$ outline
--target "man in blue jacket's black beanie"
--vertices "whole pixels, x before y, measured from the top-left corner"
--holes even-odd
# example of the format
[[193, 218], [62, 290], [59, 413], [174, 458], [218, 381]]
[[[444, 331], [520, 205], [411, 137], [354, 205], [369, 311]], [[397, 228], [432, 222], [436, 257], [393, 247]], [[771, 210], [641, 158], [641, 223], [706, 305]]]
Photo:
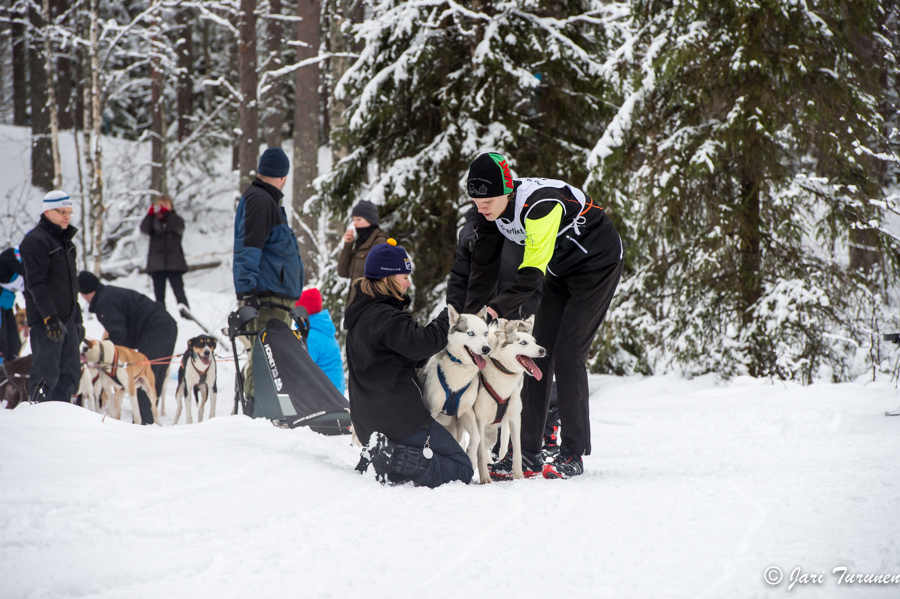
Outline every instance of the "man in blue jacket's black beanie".
[[[246, 325], [250, 330], [259, 330], [272, 318], [284, 321], [289, 327], [292, 323], [288, 311], [275, 308], [261, 307], [261, 303], [276, 303], [292, 309], [301, 294], [304, 282], [304, 268], [299, 252], [298, 242], [289, 224], [282, 204], [283, 194], [281, 190], [285, 187], [290, 166], [287, 156], [281, 148], [267, 148], [260, 159], [256, 178], [242, 195], [236, 210], [234, 233], [233, 278], [238, 301], [242, 305], [251, 305], [259, 310], [260, 316]], [[254, 393], [252, 366], [253, 358], [251, 350], [244, 387], [245, 395], [251, 403]]]

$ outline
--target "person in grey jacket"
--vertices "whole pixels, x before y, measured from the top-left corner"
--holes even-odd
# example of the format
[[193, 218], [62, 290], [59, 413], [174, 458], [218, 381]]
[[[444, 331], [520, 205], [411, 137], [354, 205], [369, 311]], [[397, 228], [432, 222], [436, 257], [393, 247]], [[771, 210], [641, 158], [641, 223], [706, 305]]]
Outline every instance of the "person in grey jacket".
[[352, 283], [363, 276], [366, 258], [373, 247], [386, 242], [388, 238], [388, 234], [379, 227], [380, 222], [377, 207], [371, 202], [367, 200], [362, 200], [353, 207], [351, 213], [352, 227], [348, 228], [343, 237], [344, 244], [338, 258], [337, 271], [338, 276], [351, 279], [351, 283], [346, 304], [347, 307], [352, 303], [356, 293], [356, 286]]

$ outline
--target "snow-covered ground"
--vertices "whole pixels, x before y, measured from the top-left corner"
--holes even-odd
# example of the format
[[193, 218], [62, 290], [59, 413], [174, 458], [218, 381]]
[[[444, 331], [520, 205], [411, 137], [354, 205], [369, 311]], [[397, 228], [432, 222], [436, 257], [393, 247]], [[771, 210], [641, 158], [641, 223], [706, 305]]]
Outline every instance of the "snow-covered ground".
[[[234, 367], [228, 349], [220, 347], [218, 417], [196, 424], [174, 426], [174, 382], [170, 378], [163, 427], [135, 427], [126, 402], [121, 422], [66, 404], [40, 404], [0, 410], [0, 598], [307, 598], [494, 597], [498, 598], [689, 597], [740, 599], [759, 597], [899, 597], [900, 585], [900, 418], [884, 418], [883, 411], [900, 406], [900, 393], [890, 381], [804, 386], [743, 378], [724, 384], [712, 379], [591, 377], [591, 401], [594, 454], [585, 460], [586, 475], [567, 481], [528, 480], [482, 486], [453, 484], [434, 490], [381, 484], [353, 472], [359, 454], [346, 437], [323, 437], [305, 429], [281, 430], [264, 421], [232, 415]], [[187, 295], [198, 318], [218, 330], [235, 304], [230, 269], [232, 197], [226, 172], [216, 184], [183, 204], [188, 221], [185, 244], [189, 262], [220, 258], [220, 267], [186, 274]], [[0, 201], [0, 232], [12, 239], [38, 219], [40, 195], [26, 184], [28, 138], [18, 128], [0, 127]], [[141, 170], [139, 157], [126, 142], [105, 145], [108, 163]], [[886, 574], [898, 577], [892, 584], [849, 583], [832, 570], [845, 566], [848, 575]], [[135, 272], [112, 283], [153, 296], [149, 277]], [[146, 240], [134, 235], [122, 261], [141, 264]], [[200, 329], [196, 324], [179, 318], [178, 354]], [[87, 314], [87, 336], [100, 337], [103, 328]], [[128, 198], [125, 168], [118, 175], [118, 198]], [[823, 582], [789, 585], [794, 571]], [[776, 577], [780, 567], [784, 580], [768, 585], [764, 575]], [[76, 180], [74, 161], [65, 168], [69, 182]]]
[[[217, 418], [190, 426], [138, 427], [65, 404], [24, 405], [12, 411], [0, 410], [0, 598], [95, 597], [367, 597], [638, 597], [898, 597], [900, 584], [840, 584], [832, 569], [845, 566], [852, 574], [900, 574], [900, 418], [885, 418], [883, 412], [900, 404], [899, 392], [888, 382], [800, 386], [741, 378], [724, 387], [707, 378], [688, 381], [675, 377], [621, 378], [593, 375], [591, 406], [594, 450], [583, 476], [567, 481], [525, 480], [484, 486], [452, 484], [436, 489], [382, 485], [353, 471], [358, 454], [345, 437], [323, 437], [305, 429], [283, 430], [230, 412], [230, 392], [220, 395]], [[793, 569], [824, 578], [824, 582], [786, 589]], [[764, 582], [764, 572], [775, 565], [785, 576], [777, 587]]]

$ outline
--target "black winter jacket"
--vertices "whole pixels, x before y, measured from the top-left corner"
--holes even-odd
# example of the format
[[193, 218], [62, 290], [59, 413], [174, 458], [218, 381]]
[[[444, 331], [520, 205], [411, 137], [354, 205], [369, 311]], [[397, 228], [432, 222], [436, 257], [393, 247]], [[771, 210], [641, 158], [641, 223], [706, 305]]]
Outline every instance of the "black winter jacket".
[[358, 439], [365, 445], [373, 431], [379, 431], [396, 442], [405, 438], [434, 422], [424, 402], [415, 367], [446, 347], [449, 324], [446, 310], [426, 326], [419, 326], [410, 313], [404, 310], [411, 302], [408, 297], [401, 301], [389, 296], [372, 297], [361, 292], [357, 287], [355, 299], [345, 312], [344, 327], [347, 331], [346, 354], [349, 373], [349, 396], [352, 420]]
[[[475, 225], [476, 208], [472, 207], [465, 215], [465, 223], [460, 232], [455, 263], [451, 266], [447, 289], [447, 303], [462, 313], [466, 310], [467, 291], [469, 280], [472, 249], [476, 240]], [[504, 238], [498, 278], [490, 299], [492, 299], [515, 283], [517, 272], [523, 260], [525, 247]], [[540, 301], [542, 285], [539, 280], [537, 291], [532, 295], [516, 310], [508, 316], [517, 319], [524, 319], [536, 313]], [[471, 307], [476, 311], [481, 308]]]
[[95, 314], [108, 333], [110, 339], [114, 344], [134, 349], [138, 348], [142, 340], [155, 335], [171, 334], [173, 329], [177, 331], [177, 324], [161, 304], [136, 291], [113, 286], [100, 284], [89, 306], [89, 311]]
[[76, 248], [72, 240], [78, 230], [71, 225], [64, 229], [52, 223], [42, 213], [38, 225], [26, 235], [20, 245], [20, 253], [25, 270], [26, 291], [25, 295], [27, 322], [29, 326], [41, 323], [49, 316], [58, 316], [64, 323], [74, 318], [76, 322], [82, 323], [81, 311], [77, 301], [78, 289], [77, 283]]
[[[526, 199], [536, 205], [526, 213], [530, 219], [544, 218], [559, 203], [565, 205], [562, 226], [576, 218], [580, 219], [580, 236], [572, 232], [556, 238], [553, 255], [547, 267], [546, 276], [564, 277], [570, 274], [601, 269], [621, 260], [624, 249], [620, 238], [609, 216], [589, 198], [589, 206], [583, 210], [568, 187], [557, 188], [549, 185], [532, 192]], [[491, 298], [498, 280], [505, 237], [500, 231], [496, 222], [489, 221], [480, 213], [475, 215], [475, 239], [472, 249], [471, 266], [465, 311], [476, 311], [486, 304], [493, 308], [501, 317], [515, 317], [518, 309], [541, 287], [545, 275], [540, 269], [533, 267], [520, 268], [517, 272], [514, 284]], [[521, 180], [515, 179], [515, 190], [505, 211], [500, 217], [510, 222], [514, 220], [515, 196], [520, 192]], [[525, 230], [526, 224], [521, 222], [517, 225]], [[546, 198], [554, 201], [537, 202]]]
[[183, 219], [173, 211], [163, 213], [163, 220], [156, 215], [150, 214], [145, 216], [140, 225], [141, 232], [150, 236], [150, 239], [146, 272], [150, 273], [162, 271], [179, 272], [184, 273], [188, 270], [182, 246], [182, 237], [185, 227]]

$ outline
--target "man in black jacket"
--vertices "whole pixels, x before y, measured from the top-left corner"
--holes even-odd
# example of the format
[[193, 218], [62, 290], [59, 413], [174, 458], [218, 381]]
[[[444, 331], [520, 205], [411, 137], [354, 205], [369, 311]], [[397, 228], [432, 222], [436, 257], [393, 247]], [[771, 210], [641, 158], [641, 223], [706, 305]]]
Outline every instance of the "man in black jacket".
[[20, 255], [25, 268], [26, 290], [25, 294], [27, 322], [31, 329], [32, 366], [30, 375], [32, 400], [40, 401], [69, 401], [77, 386], [80, 375], [79, 344], [84, 334], [81, 313], [77, 298], [76, 248], [72, 240], [78, 229], [69, 225], [73, 210], [73, 202], [65, 192], [57, 190], [48, 193], [43, 200], [43, 211], [38, 225], [27, 234], [20, 245]]
[[[299, 252], [298, 242], [289, 224], [282, 201], [290, 165], [285, 152], [280, 148], [268, 148], [263, 153], [257, 166], [257, 176], [249, 187], [244, 191], [236, 209], [234, 230], [233, 277], [236, 295], [241, 306], [249, 305], [259, 310], [259, 317], [246, 324], [247, 330], [261, 330], [271, 318], [280, 320], [289, 326], [293, 324], [289, 313], [302, 293], [304, 281], [304, 268]], [[244, 382], [244, 394], [252, 404], [254, 394], [253, 369], [254, 347], [252, 345]], [[277, 304], [287, 309], [266, 307], [266, 304]]]
[[[134, 349], [142, 353], [151, 361], [172, 356], [177, 338], [177, 324], [161, 304], [133, 290], [104, 285], [91, 272], [83, 271], [78, 276], [78, 285], [83, 298], [89, 303], [89, 311], [95, 314], [114, 344]], [[161, 360], [150, 365], [155, 377], [156, 394], [160, 398], [169, 366], [169, 361]], [[138, 390], [138, 400], [143, 424], [153, 424], [153, 420], [149, 398], [142, 390]]]
[[[447, 303], [455, 308], [458, 312], [463, 313], [466, 306], [467, 293], [471, 268], [472, 251], [476, 240], [475, 220], [478, 212], [474, 206], [465, 213], [465, 223], [460, 231], [455, 263], [451, 266], [447, 289]], [[497, 281], [490, 298], [495, 298], [514, 284], [518, 270], [524, 259], [525, 247], [504, 238]], [[547, 455], [555, 455], [559, 448], [559, 416], [557, 396], [557, 385], [553, 381], [549, 410], [544, 428], [543, 449]], [[506, 317], [513, 319], [526, 319], [536, 313], [540, 302], [542, 285], [539, 285], [536, 291], [520, 306]], [[493, 451], [505, 456], [506, 448], [500, 450], [499, 438]]]

